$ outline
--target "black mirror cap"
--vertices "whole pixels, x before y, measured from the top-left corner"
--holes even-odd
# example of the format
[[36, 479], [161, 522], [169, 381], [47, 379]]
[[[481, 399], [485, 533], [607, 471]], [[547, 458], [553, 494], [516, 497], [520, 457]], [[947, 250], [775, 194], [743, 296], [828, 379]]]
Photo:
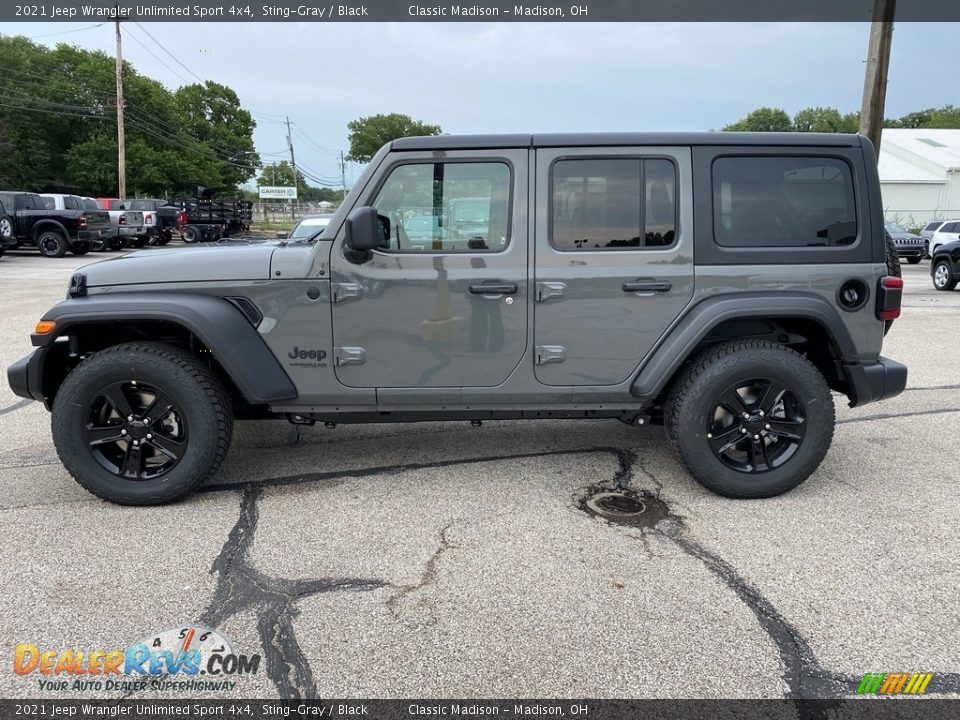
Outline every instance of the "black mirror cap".
[[368, 206], [362, 206], [351, 211], [346, 220], [345, 235], [345, 244], [351, 250], [363, 252], [372, 250], [378, 246], [381, 232], [381, 226], [376, 209]]
[[288, 238], [289, 234], [288, 232], [282, 231], [277, 231], [276, 234], [276, 238], [279, 239], [284, 239]]

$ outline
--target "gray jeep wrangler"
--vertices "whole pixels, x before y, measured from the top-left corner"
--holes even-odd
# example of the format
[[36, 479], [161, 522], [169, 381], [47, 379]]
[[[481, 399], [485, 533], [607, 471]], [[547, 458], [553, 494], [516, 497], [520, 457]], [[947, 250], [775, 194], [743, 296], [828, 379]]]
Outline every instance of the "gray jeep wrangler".
[[898, 394], [906, 387], [907, 367], [879, 356], [886, 327], [899, 314], [902, 282], [886, 245], [875, 150], [867, 139], [850, 134], [587, 134], [419, 137], [396, 140], [380, 150], [325, 230], [305, 240], [142, 251], [86, 267], [71, 278], [67, 299], [46, 312], [32, 337], [35, 351], [8, 369], [10, 385], [18, 395], [42, 401], [52, 412], [52, 433], [60, 458], [80, 484], [103, 499], [126, 504], [163, 504], [188, 494], [216, 471], [228, 450], [234, 419], [286, 418], [295, 423], [568, 418], [615, 419], [636, 425], [661, 421], [680, 458], [699, 483], [724, 496], [747, 498], [771, 497], [796, 487], [816, 469], [829, 448], [836, 422], [832, 389], [857, 406]]

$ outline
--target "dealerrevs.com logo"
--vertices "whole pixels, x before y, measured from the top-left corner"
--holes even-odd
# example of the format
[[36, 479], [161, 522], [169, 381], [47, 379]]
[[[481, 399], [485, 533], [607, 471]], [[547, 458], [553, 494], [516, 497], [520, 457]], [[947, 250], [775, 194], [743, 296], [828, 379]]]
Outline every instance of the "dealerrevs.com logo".
[[236, 677], [258, 673], [261, 658], [259, 654], [247, 655], [235, 653], [230, 641], [217, 630], [197, 625], [187, 625], [153, 634], [123, 649], [61, 649], [45, 648], [29, 643], [17, 644], [14, 655], [14, 671], [18, 676], [37, 677], [40, 691], [84, 691], [99, 690], [133, 692], [148, 690], [197, 691], [233, 690], [237, 683]]

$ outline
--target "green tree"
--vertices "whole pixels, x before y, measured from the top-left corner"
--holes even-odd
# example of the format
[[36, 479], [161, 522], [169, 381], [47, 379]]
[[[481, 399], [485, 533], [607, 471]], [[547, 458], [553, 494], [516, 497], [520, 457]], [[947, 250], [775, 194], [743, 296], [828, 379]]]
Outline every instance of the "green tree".
[[347, 160], [362, 163], [369, 162], [378, 150], [385, 144], [398, 138], [412, 136], [437, 135], [441, 134], [440, 126], [427, 124], [413, 119], [405, 114], [392, 113], [362, 117], [348, 123], [350, 150]]
[[794, 129], [799, 132], [839, 133], [857, 133], [859, 125], [859, 113], [850, 113], [843, 115], [835, 108], [827, 107], [818, 107], [814, 108], [806, 108], [795, 114], [793, 122]]
[[724, 131], [782, 132], [789, 132], [794, 130], [793, 123], [785, 111], [779, 108], [762, 107], [755, 110], [740, 120], [723, 128]]

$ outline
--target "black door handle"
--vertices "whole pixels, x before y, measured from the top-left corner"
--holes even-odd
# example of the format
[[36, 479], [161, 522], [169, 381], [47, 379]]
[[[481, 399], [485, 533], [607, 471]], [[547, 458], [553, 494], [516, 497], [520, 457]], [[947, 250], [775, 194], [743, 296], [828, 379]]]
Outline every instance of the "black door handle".
[[513, 283], [503, 283], [501, 284], [473, 284], [469, 286], [469, 292], [473, 294], [485, 295], [506, 294], [515, 294], [518, 290], [517, 284]]
[[672, 289], [672, 283], [667, 280], [652, 281], [644, 281], [624, 282], [622, 288], [624, 292], [666, 292]]

